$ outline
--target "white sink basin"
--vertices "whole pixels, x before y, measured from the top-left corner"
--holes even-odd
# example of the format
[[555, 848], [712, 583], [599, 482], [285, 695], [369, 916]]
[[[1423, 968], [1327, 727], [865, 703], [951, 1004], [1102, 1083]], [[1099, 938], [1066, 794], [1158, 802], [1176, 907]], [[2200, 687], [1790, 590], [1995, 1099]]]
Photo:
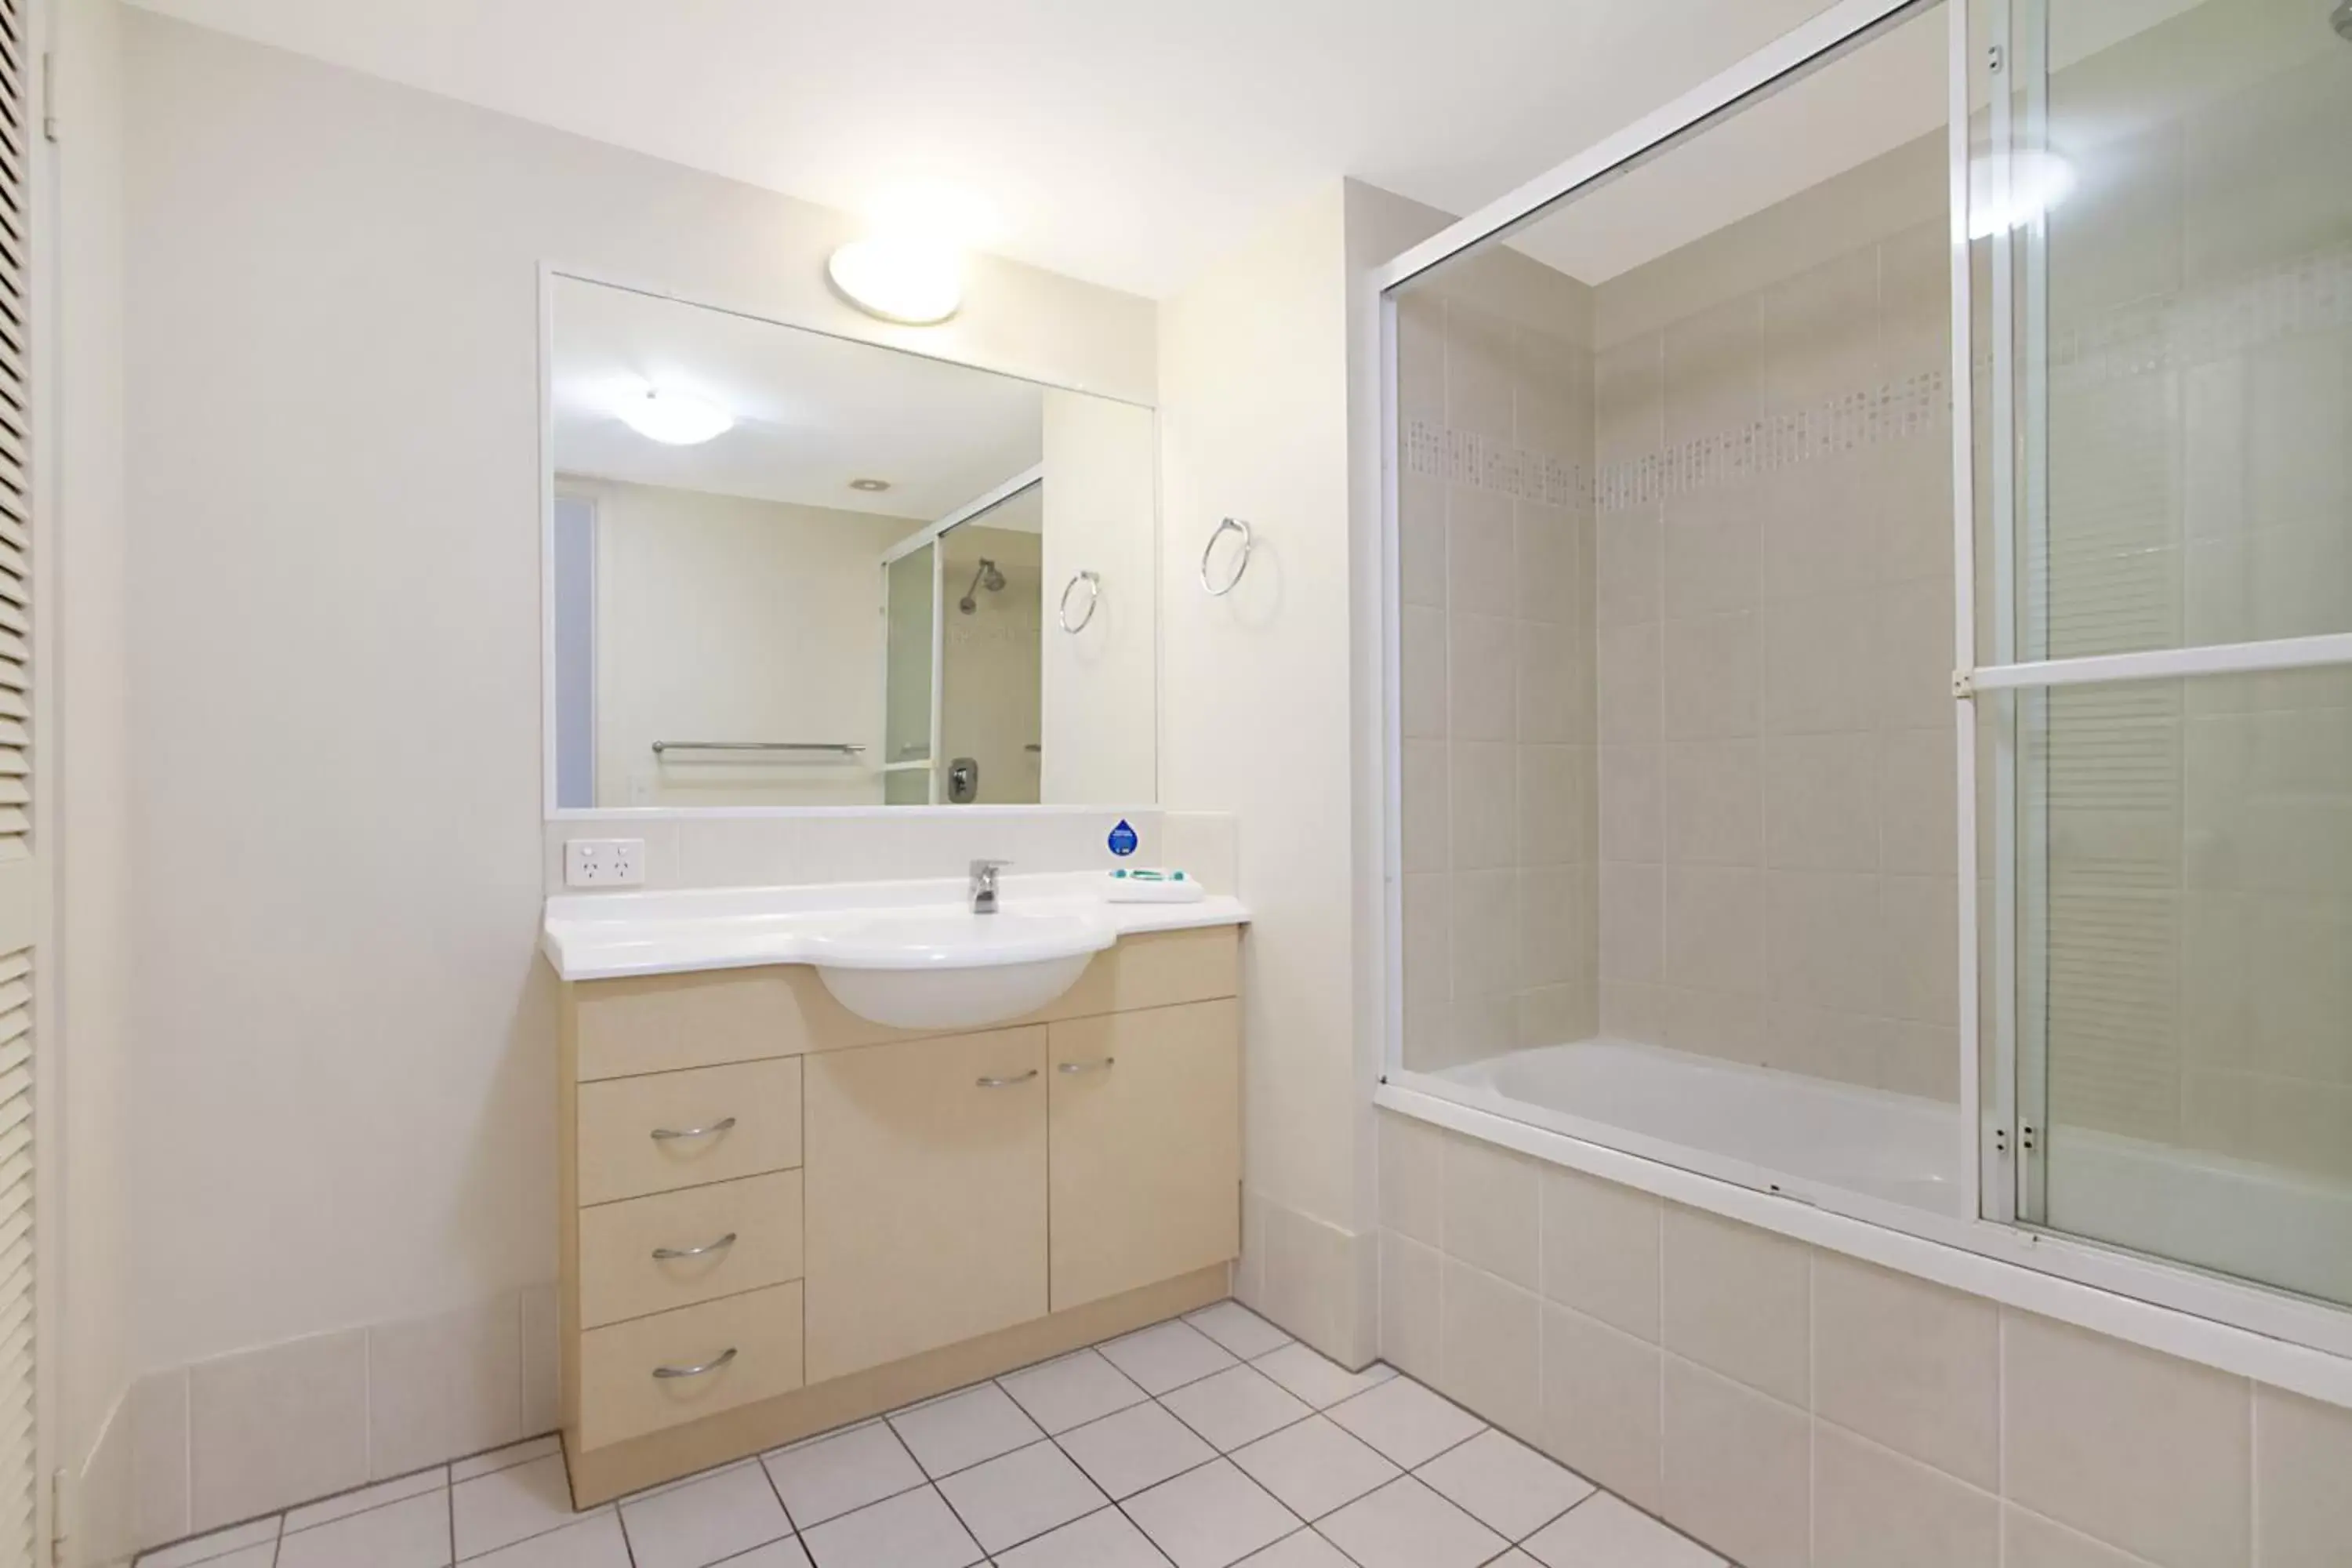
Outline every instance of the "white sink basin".
[[1072, 986], [1093, 954], [1112, 945], [1118, 933], [1110, 922], [1081, 913], [1001, 911], [984, 915], [932, 908], [887, 910], [853, 917], [806, 936], [807, 958], [830, 993], [850, 1011], [875, 1023], [907, 1028], [979, 1028], [1023, 1016], [1050, 1003]]

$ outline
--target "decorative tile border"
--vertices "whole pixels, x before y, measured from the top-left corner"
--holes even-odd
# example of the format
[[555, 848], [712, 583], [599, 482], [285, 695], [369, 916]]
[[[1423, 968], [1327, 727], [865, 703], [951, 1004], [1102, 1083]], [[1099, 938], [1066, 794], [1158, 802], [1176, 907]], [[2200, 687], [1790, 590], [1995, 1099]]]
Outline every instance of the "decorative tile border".
[[2049, 364], [2071, 383], [2095, 383], [2222, 360], [2276, 341], [2352, 327], [2352, 246], [2294, 258], [2264, 271], [2202, 288], [2195, 292], [2137, 300], [2100, 312], [2076, 329], [2050, 338]]
[[1409, 473], [1467, 488], [1497, 491], [1519, 500], [1573, 510], [1590, 509], [1592, 488], [1589, 467], [1579, 459], [1517, 447], [1472, 432], [1455, 430], [1426, 418], [1409, 419], [1404, 431], [1405, 469]]

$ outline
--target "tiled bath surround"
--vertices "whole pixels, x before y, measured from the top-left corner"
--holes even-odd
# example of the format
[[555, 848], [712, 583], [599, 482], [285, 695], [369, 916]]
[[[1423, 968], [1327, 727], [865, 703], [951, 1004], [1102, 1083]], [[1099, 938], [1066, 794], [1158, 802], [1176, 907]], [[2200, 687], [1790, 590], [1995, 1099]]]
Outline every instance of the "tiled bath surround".
[[2352, 1413], [1886, 1270], [1392, 1114], [1381, 1120], [1381, 1357], [1750, 1568], [2336, 1568], [2352, 1540]]

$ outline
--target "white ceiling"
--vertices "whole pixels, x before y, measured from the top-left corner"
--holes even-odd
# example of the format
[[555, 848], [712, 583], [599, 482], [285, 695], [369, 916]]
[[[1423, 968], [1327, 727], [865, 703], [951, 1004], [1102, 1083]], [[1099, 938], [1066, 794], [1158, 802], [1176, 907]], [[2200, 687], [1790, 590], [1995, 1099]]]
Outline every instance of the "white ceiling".
[[1203, 0], [1187, 5], [1000, 0], [980, 6], [943, 0], [697, 0], [689, 5], [604, 0], [143, 0], [152, 9], [836, 207], [861, 212], [907, 184], [952, 184], [985, 199], [1000, 219], [982, 247], [1151, 297], [1171, 292], [1271, 213], [1333, 175], [1350, 174], [1452, 213], [1474, 209], [1718, 70], [1822, 7], [1823, 0]]
[[[1037, 384], [585, 281], [561, 278], [555, 290], [551, 388], [555, 468], [561, 472], [929, 521], [957, 510], [1042, 460], [1044, 391]], [[611, 412], [618, 399], [640, 394], [649, 384], [702, 396], [732, 413], [736, 426], [707, 443], [669, 447], [640, 436]], [[854, 478], [882, 478], [892, 487], [880, 494], [849, 489]]]

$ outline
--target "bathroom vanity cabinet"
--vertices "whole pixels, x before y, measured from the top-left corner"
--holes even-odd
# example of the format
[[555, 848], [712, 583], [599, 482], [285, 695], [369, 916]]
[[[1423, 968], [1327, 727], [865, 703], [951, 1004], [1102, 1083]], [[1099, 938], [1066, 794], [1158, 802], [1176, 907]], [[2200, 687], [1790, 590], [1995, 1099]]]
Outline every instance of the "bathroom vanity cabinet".
[[848, 1014], [803, 964], [578, 982], [562, 985], [561, 1081], [562, 1417], [575, 1500], [581, 1507], [971, 1382], [1222, 1298], [1240, 1244], [1238, 928], [1219, 926], [1129, 936], [1096, 956], [1070, 991], [1033, 1016], [981, 1031], [937, 1036], [889, 1029]]

